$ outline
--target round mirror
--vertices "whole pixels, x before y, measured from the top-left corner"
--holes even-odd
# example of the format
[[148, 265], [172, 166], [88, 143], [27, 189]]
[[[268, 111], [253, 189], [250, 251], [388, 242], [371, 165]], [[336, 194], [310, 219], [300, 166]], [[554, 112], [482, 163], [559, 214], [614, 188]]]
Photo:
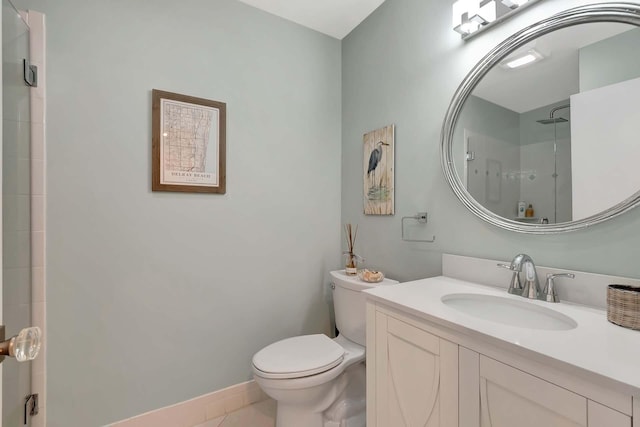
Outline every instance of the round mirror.
[[640, 203], [640, 171], [636, 164], [640, 158], [640, 144], [636, 131], [640, 118], [640, 5], [613, 3], [586, 6], [568, 10], [520, 31], [495, 48], [477, 64], [458, 89], [448, 110], [443, 127], [441, 151], [444, 173], [453, 190], [468, 209], [487, 222], [512, 231], [541, 234], [570, 231], [586, 227], [619, 215]]

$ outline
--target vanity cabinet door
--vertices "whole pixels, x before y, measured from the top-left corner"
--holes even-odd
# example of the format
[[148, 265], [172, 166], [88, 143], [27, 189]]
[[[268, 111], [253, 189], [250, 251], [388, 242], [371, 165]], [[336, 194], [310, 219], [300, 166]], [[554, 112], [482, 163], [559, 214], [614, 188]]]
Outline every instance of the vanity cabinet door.
[[542, 426], [565, 427], [587, 426], [587, 399], [579, 395], [487, 357], [480, 355], [480, 427], [538, 427]]
[[588, 403], [588, 427], [631, 427], [631, 417], [593, 401], [589, 400]]
[[442, 339], [410, 324], [378, 312], [376, 317], [375, 370], [376, 380], [375, 418], [377, 427], [457, 427], [458, 358], [457, 345]]

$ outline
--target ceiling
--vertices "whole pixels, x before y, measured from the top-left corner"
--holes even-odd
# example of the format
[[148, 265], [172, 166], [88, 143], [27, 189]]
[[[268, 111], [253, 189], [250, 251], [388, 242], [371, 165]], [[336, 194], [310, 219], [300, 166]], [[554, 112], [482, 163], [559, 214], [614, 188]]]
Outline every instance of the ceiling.
[[474, 95], [518, 113], [522, 113], [568, 99], [572, 95], [580, 92], [579, 83], [579, 49], [633, 28], [629, 25], [616, 23], [591, 23], [583, 25], [574, 26], [550, 33], [543, 36], [517, 50], [511, 57], [534, 48], [545, 56], [545, 60], [514, 70], [507, 70], [497, 65], [485, 76], [473, 92]]
[[385, 1], [383, 0], [239, 0], [242, 2], [275, 15], [341, 40], [347, 35], [379, 6]]

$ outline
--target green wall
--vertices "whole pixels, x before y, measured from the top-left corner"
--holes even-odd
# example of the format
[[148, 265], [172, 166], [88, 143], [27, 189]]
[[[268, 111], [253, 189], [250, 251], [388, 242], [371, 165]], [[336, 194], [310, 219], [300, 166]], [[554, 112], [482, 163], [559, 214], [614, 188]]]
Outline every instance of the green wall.
[[[536, 3], [512, 18], [468, 41], [462, 41], [450, 27], [451, 3], [416, 0], [388, 0], [343, 41], [342, 222], [359, 223], [360, 251], [367, 260], [385, 270], [389, 277], [406, 280], [441, 274], [441, 256], [443, 252], [508, 260], [521, 251], [527, 253], [540, 265], [636, 277], [640, 277], [640, 265], [637, 261], [637, 249], [640, 245], [640, 210], [636, 209], [606, 223], [586, 230], [554, 236], [533, 236], [504, 231], [482, 221], [469, 212], [455, 196], [444, 179], [440, 164], [440, 132], [444, 115], [457, 87], [474, 65], [494, 46], [519, 29], [566, 8], [582, 5], [584, 1], [560, 0]], [[396, 123], [396, 215], [391, 218], [362, 215], [362, 134], [389, 123]], [[438, 237], [434, 244], [402, 242], [400, 233], [401, 217], [415, 214], [419, 211], [429, 211], [429, 224], [410, 227], [410, 238]], [[509, 274], [505, 272], [504, 280], [509, 281]]]
[[516, 145], [520, 145], [520, 115], [513, 111], [479, 97], [471, 95], [466, 101], [461, 112], [454, 131], [454, 164], [461, 177], [464, 169], [464, 130], [466, 129], [479, 134], [492, 137], [505, 142], [510, 142]]
[[[47, 191], [47, 366], [48, 398], [46, 404], [48, 427], [82, 427], [102, 425], [208, 393], [251, 379], [251, 356], [266, 344], [298, 334], [329, 332], [328, 270], [340, 266], [340, 198], [341, 42], [232, 0], [138, 0], [35, 0], [17, 5], [44, 12], [47, 20]], [[151, 92], [154, 88], [227, 102], [227, 195], [151, 193]]]
[[640, 29], [633, 29], [585, 47], [580, 50], [580, 88], [581, 92], [640, 77]]

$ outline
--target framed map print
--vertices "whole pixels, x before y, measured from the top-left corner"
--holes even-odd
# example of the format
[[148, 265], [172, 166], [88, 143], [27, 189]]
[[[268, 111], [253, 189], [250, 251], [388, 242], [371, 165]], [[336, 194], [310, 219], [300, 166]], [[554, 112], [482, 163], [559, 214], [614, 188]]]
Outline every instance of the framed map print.
[[226, 190], [225, 158], [226, 154], [226, 103], [167, 92], [154, 89], [152, 93], [152, 191], [163, 191], [211, 193], [225, 194]]

